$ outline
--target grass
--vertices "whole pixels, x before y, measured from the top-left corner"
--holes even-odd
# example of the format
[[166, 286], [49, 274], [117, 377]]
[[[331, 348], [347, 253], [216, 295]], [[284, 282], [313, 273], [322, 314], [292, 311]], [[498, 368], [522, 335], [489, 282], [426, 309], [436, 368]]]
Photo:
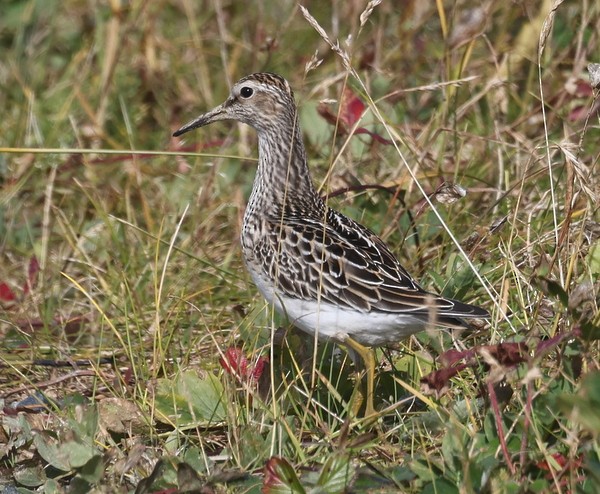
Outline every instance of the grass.
[[[467, 2], [450, 4], [337, 2], [308, 5], [305, 13], [295, 4], [175, 1], [86, 3], [8, 0], [0, 8], [0, 101], [4, 110], [0, 128], [0, 486], [20, 492], [450, 492], [596, 492], [600, 485], [599, 272], [598, 89], [591, 89], [585, 69], [597, 53], [600, 13], [594, 2], [531, 5]], [[255, 134], [243, 125], [219, 124], [173, 140], [172, 130], [226, 98], [231, 82], [260, 69], [284, 74], [295, 90], [314, 177], [331, 204], [379, 233], [423, 286], [484, 306], [493, 314], [489, 324], [458, 336], [432, 330], [378, 352], [377, 405], [389, 412], [374, 424], [351, 417], [348, 404], [355, 386], [351, 365], [337, 347], [314, 343], [291, 329], [266, 306], [244, 271], [238, 246], [241, 218], [251, 186], [256, 155]]]

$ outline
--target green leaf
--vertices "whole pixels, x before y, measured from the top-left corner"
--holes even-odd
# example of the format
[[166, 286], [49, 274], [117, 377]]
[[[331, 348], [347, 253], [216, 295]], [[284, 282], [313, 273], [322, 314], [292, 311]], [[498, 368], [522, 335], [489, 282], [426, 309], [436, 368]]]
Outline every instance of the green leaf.
[[75, 476], [69, 483], [69, 491], [68, 489], [69, 494], [87, 494], [91, 492], [92, 488], [91, 484], [79, 476]]
[[211, 374], [206, 375], [205, 379], [199, 379], [197, 375], [193, 372], [186, 372], [182, 374], [178, 384], [178, 388], [181, 393], [189, 402], [193, 406], [193, 410], [203, 419], [215, 421], [222, 421], [227, 417], [222, 403], [223, 391], [221, 383], [217, 377]]
[[449, 494], [459, 494], [459, 489], [454, 484], [443, 478], [436, 478], [432, 483], [425, 485], [420, 494], [436, 494], [440, 493]]
[[43, 493], [46, 494], [60, 494], [64, 493], [64, 492], [59, 483], [54, 479], [48, 479], [45, 483]]
[[201, 492], [206, 483], [198, 474], [194, 468], [186, 463], [184, 462], [177, 465], [177, 481], [178, 487], [181, 492]]
[[414, 472], [410, 468], [406, 466], [395, 466], [392, 470], [388, 472], [389, 477], [397, 484], [404, 482], [413, 480], [416, 476]]
[[448, 297], [453, 298], [460, 299], [464, 298], [471, 288], [475, 280], [475, 275], [469, 265], [464, 263], [460, 256], [453, 254], [449, 256], [446, 271], [446, 276], [442, 277], [434, 273], [430, 273], [439, 285], [443, 288], [441, 294]]
[[562, 305], [566, 308], [568, 307], [568, 295], [562, 286], [558, 282], [547, 277], [538, 277], [538, 282], [540, 287], [542, 291], [558, 299]]
[[58, 441], [47, 432], [43, 431], [35, 434], [33, 442], [40, 456], [49, 464], [55, 468], [64, 472], [68, 472], [71, 471], [71, 467], [69, 463], [68, 458], [65, 453], [61, 451]]
[[307, 141], [316, 147], [329, 145], [333, 128], [319, 115], [316, 102], [306, 101], [302, 106], [302, 110], [300, 113], [300, 119]]
[[101, 480], [104, 473], [104, 463], [101, 454], [96, 454], [81, 468], [78, 471], [78, 476], [91, 484], [97, 483]]
[[166, 379], [159, 380], [157, 385], [156, 406], [157, 411], [181, 427], [186, 426], [208, 425], [210, 423], [219, 422], [226, 419], [226, 412], [222, 402], [223, 396], [223, 388], [218, 378], [210, 373], [201, 378], [194, 371], [188, 371], [178, 375], [174, 380]]
[[[207, 465], [206, 460], [203, 454], [201, 449], [196, 446], [190, 446], [184, 453], [182, 458], [184, 462], [191, 466], [195, 471], [201, 474], [207, 474]], [[210, 466], [213, 463], [209, 463]]]
[[251, 465], [258, 466], [264, 463], [269, 456], [269, 445], [259, 430], [253, 427], [246, 427], [241, 433], [240, 442], [244, 445], [240, 452], [241, 460], [244, 465]]
[[457, 447], [455, 434], [457, 432], [452, 429], [447, 431], [443, 438], [441, 446], [441, 450], [442, 456], [446, 465], [450, 470], [455, 471], [456, 469], [456, 460], [457, 462], [456, 454], [459, 449]]
[[41, 464], [36, 466], [21, 468], [15, 468], [13, 472], [13, 476], [15, 481], [20, 484], [27, 487], [37, 487], [41, 485], [46, 481], [46, 477], [44, 469]]
[[585, 340], [592, 341], [600, 339], [600, 326], [596, 325], [591, 322], [586, 322], [581, 325], [581, 332], [582, 336]]
[[160, 479], [166, 467], [167, 463], [164, 459], [159, 459], [156, 463], [153, 470], [149, 476], [144, 478], [139, 481], [134, 494], [146, 494], [150, 492], [152, 487], [153, 483]]
[[600, 242], [596, 242], [590, 249], [587, 257], [590, 268], [590, 272], [592, 276], [600, 275]]
[[59, 449], [61, 454], [65, 456], [72, 468], [79, 468], [83, 466], [94, 456], [98, 454], [97, 450], [89, 445], [75, 441], [68, 441], [61, 445]]
[[80, 438], [94, 438], [98, 429], [98, 419], [99, 415], [98, 408], [95, 404], [77, 408], [81, 411], [81, 415], [76, 418], [69, 419], [69, 423], [72, 430], [76, 432]]
[[[138, 407], [133, 401], [117, 397], [108, 397], [99, 401], [96, 408], [97, 412], [96, 421], [100, 423], [103, 429], [112, 433], [121, 434], [126, 434], [130, 433], [137, 434], [146, 434], [148, 425]], [[82, 433], [80, 437], [93, 437], [93, 435], [88, 435], [85, 431], [94, 427], [93, 417], [90, 417], [88, 427], [90, 428], [82, 427]]]
[[593, 372], [588, 374], [584, 377], [576, 394], [564, 393], [558, 397], [558, 406], [565, 413], [570, 415], [570, 419], [593, 433], [600, 434], [600, 372]]
[[335, 455], [328, 458], [321, 471], [317, 484], [324, 492], [332, 494], [341, 493], [345, 492], [355, 473], [355, 470], [347, 455]]
[[409, 462], [409, 467], [412, 472], [418, 476], [421, 480], [426, 481], [431, 481], [434, 477], [434, 473], [431, 466], [423, 463], [417, 460], [413, 460]]
[[540, 494], [549, 492], [550, 491], [549, 486], [550, 488], [548, 481], [545, 479], [537, 479], [528, 484], [528, 488], [529, 492], [536, 493], [540, 493]]

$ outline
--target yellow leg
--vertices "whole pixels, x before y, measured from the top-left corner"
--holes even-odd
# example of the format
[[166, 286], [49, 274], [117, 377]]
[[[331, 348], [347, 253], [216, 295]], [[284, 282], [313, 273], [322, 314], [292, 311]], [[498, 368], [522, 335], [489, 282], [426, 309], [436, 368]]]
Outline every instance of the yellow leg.
[[[366, 371], [367, 383], [367, 388], [365, 412], [365, 417], [368, 417], [377, 413], [374, 407], [374, 389], [375, 367], [375, 358], [373, 350], [360, 344], [348, 336], [343, 342], [362, 359]], [[358, 403], [353, 403], [353, 411], [356, 415], [363, 401], [362, 392], [359, 396]], [[357, 372], [360, 378], [360, 369], [357, 367]], [[360, 379], [358, 379], [357, 386], [360, 386]], [[355, 366], [357, 366], [357, 362], [355, 362]]]

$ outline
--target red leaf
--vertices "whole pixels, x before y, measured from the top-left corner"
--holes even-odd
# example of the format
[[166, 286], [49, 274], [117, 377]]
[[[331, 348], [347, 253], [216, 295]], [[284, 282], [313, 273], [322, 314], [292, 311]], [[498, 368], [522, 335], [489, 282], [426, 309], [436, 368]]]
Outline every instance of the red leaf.
[[452, 349], [445, 352], [439, 357], [440, 362], [447, 367], [456, 364], [458, 361], [463, 360], [469, 363], [473, 361], [474, 357], [485, 352], [490, 355], [502, 365], [506, 367], [517, 365], [527, 360], [528, 356], [528, 346], [524, 343], [519, 343], [507, 342], [494, 345], [486, 345], [474, 347], [473, 349], [463, 351], [459, 351]]
[[366, 134], [368, 135], [378, 142], [382, 143], [383, 144], [390, 145], [394, 142], [383, 137], [378, 134], [361, 127], [355, 130], [354, 134]]
[[593, 97], [593, 89], [591, 86], [590, 82], [585, 80], [580, 79], [576, 81], [575, 86], [576, 90], [575, 91], [575, 95], [581, 98], [589, 98]]
[[40, 266], [36, 256], [34, 256], [29, 260], [28, 271], [28, 276], [26, 281], [23, 286], [23, 293], [28, 294], [30, 290], [36, 286], [37, 282], [37, 274], [38, 276]]
[[0, 301], [5, 302], [11, 302], [16, 300], [16, 297], [12, 289], [6, 283], [2, 282], [0, 284]]
[[39, 263], [36, 256], [33, 256], [30, 260], [28, 268], [28, 278], [30, 283], [33, 283], [38, 273], [40, 268]]
[[[490, 358], [500, 367], [504, 370], [512, 368], [523, 362], [527, 361], [529, 357], [528, 352], [528, 346], [524, 343], [515, 343], [509, 342], [493, 345], [484, 345], [475, 347], [469, 350], [459, 351], [453, 349], [446, 351], [438, 358], [444, 367], [425, 376], [420, 380], [426, 392], [439, 396], [445, 392], [449, 385], [449, 380], [461, 370], [476, 365], [479, 360], [486, 368], [490, 367]], [[461, 361], [465, 363], [458, 363]]]
[[248, 361], [241, 348], [235, 347], [230, 347], [225, 350], [224, 356], [219, 359], [220, 364], [227, 373], [235, 375], [239, 377], [246, 377], [248, 373]]
[[[337, 122], [337, 116], [332, 113], [330, 109], [330, 106], [324, 103], [320, 103], [317, 108], [318, 113], [330, 124], [335, 126]], [[340, 126], [344, 132], [346, 130], [343, 125], [343, 122], [340, 122]]]
[[340, 115], [340, 120], [350, 129], [360, 118], [365, 110], [366, 106], [358, 96], [348, 87], [346, 87], [342, 96]]
[[271, 457], [265, 465], [264, 470], [263, 493], [266, 487], [271, 487], [283, 484], [282, 480], [280, 479], [281, 469], [289, 467], [289, 465], [285, 459], [278, 457]]
[[[325, 104], [320, 104], [317, 109], [318, 113], [328, 122], [333, 125], [338, 125], [338, 129], [341, 134], [345, 134], [349, 133], [353, 126], [359, 121], [365, 110], [366, 106], [358, 96], [348, 87], [346, 87], [342, 96], [338, 116], [332, 113], [329, 106]], [[374, 140], [383, 144], [389, 145], [393, 142], [384, 138], [378, 134], [368, 130], [368, 129], [362, 127], [355, 129], [354, 134], [364, 134], [368, 135]]]
[[539, 341], [536, 347], [535, 353], [537, 357], [545, 354], [551, 351], [560, 344], [563, 340], [574, 337], [578, 336], [575, 331], [570, 331], [566, 332], [561, 332], [556, 334], [551, 338], [544, 340]]
[[589, 111], [587, 107], [583, 105], [578, 105], [569, 112], [568, 117], [569, 121], [576, 121], [584, 119]]
[[229, 347], [225, 352], [223, 357], [219, 359], [220, 364], [226, 372], [233, 375], [242, 380], [249, 380], [255, 382], [259, 380], [264, 371], [265, 366], [269, 360], [265, 357], [259, 357], [255, 364], [251, 366], [248, 359], [241, 348], [237, 347]]
[[265, 494], [277, 494], [286, 493], [303, 494], [305, 491], [300, 482], [293, 468], [284, 458], [278, 457], [272, 457], [266, 463], [264, 469], [264, 477], [262, 491]]
[[[554, 472], [559, 474], [558, 477], [560, 478], [564, 473], [581, 468], [583, 462], [581, 458], [577, 457], [571, 460], [560, 453], [553, 453], [551, 456], [561, 470], [561, 472]], [[536, 464], [540, 469], [545, 471], [550, 472], [555, 468], [546, 460], [544, 459], [537, 462]], [[546, 475], [546, 478], [550, 479], [554, 476], [550, 473]]]
[[256, 363], [252, 369], [250, 374], [250, 378], [254, 381], [258, 381], [262, 375], [264, 371], [265, 366], [269, 361], [267, 357], [259, 357]]
[[449, 367], [443, 368], [437, 371], [434, 371], [421, 378], [421, 383], [423, 386], [425, 392], [429, 394], [434, 394], [439, 397], [446, 391], [449, 386], [449, 380], [459, 372], [467, 367], [467, 364], [461, 364], [454, 367]]
[[123, 374], [123, 382], [127, 384], [132, 384], [134, 381], [134, 375], [133, 370], [131, 366], [130, 366], [125, 369], [125, 370]]
[[491, 355], [497, 360], [499, 364], [505, 367], [509, 367], [514, 366], [526, 361], [528, 358], [528, 346], [524, 343], [517, 343], [508, 342], [504, 343], [500, 343], [496, 345], [485, 346], [479, 347], [488, 350]]
[[468, 361], [474, 357], [475, 351], [474, 349], [460, 351], [455, 349], [450, 349], [445, 352], [439, 356], [439, 360], [442, 365], [447, 366], [451, 366], [463, 359]]

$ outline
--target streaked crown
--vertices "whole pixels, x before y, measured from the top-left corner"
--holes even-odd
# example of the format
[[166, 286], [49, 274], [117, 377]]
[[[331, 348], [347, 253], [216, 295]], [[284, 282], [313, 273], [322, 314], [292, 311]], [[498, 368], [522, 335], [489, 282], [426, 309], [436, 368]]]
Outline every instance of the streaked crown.
[[236, 84], [236, 86], [243, 85], [243, 82], [252, 81], [267, 87], [277, 88], [282, 92], [286, 94], [293, 99], [294, 97], [293, 91], [286, 80], [280, 76], [276, 74], [268, 72], [264, 72], [260, 73], [255, 73], [247, 76], [239, 80]]

